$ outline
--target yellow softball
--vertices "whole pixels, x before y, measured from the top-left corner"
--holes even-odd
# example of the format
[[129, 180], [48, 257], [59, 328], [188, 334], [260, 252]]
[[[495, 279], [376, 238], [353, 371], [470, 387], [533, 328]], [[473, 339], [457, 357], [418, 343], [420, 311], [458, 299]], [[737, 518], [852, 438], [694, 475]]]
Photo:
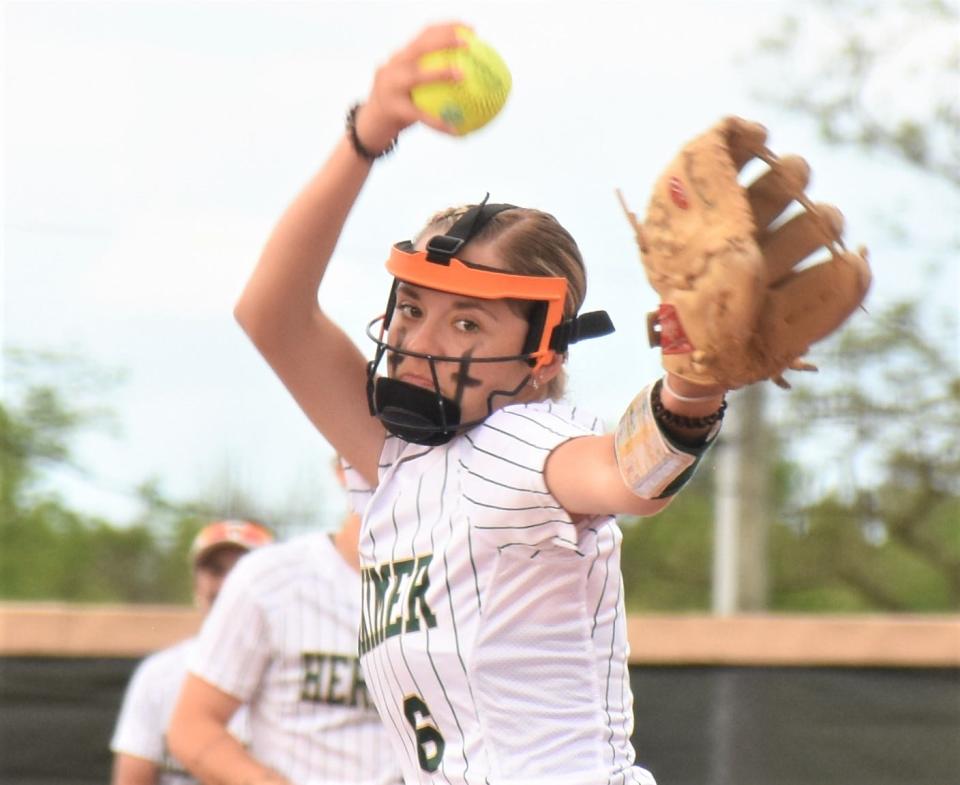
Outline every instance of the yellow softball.
[[439, 50], [423, 56], [418, 63], [425, 70], [454, 68], [460, 71], [463, 78], [457, 82], [435, 82], [414, 87], [411, 94], [415, 105], [423, 111], [452, 125], [459, 135], [464, 135], [485, 125], [497, 115], [507, 100], [512, 84], [511, 75], [505, 63], [495, 50], [466, 28], [461, 28], [457, 31], [467, 45], [460, 48]]

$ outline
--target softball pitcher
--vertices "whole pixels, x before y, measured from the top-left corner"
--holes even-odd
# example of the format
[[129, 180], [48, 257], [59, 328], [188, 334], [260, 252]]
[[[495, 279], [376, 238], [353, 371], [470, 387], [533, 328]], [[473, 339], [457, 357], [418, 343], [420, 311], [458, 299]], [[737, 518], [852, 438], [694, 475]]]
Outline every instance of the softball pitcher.
[[[687, 309], [684, 281], [666, 277], [680, 295], [652, 323], [652, 333], [670, 338], [670, 353], [691, 360], [647, 386], [626, 409], [615, 434], [599, 435], [591, 418], [561, 400], [564, 360], [572, 343], [604, 335], [613, 328], [604, 312], [579, 314], [586, 283], [583, 261], [573, 238], [546, 212], [486, 201], [436, 214], [419, 234], [388, 249], [386, 267], [392, 278], [383, 315], [370, 323], [371, 363], [318, 306], [317, 292], [346, 218], [374, 163], [409, 125], [419, 121], [444, 132], [453, 130], [415, 108], [409, 93], [416, 84], [459, 78], [453, 70], [423, 71], [418, 62], [426, 52], [460, 45], [455, 24], [427, 28], [377, 71], [367, 102], [348, 115], [348, 127], [327, 161], [282, 216], [236, 308], [236, 317], [314, 424], [353, 466], [355, 482], [372, 490], [360, 534], [363, 613], [359, 645], [365, 677], [408, 783], [456, 785], [650, 785], [654, 777], [636, 762], [630, 741], [633, 719], [617, 525], [611, 514], [654, 515], [681, 489], [718, 431], [732, 377], [712, 373], [717, 358], [682, 335], [697, 313]], [[665, 190], [677, 198], [656, 211], [649, 233], [661, 255], [670, 253], [657, 231], [673, 230], [675, 251], [682, 252], [687, 215], [709, 216], [715, 202], [700, 198], [712, 185], [713, 169], [671, 172]], [[771, 352], [768, 364], [754, 363], [741, 383], [778, 376], [799, 359]], [[764, 312], [767, 278], [755, 270], [743, 278], [762, 284], [741, 311], [744, 321]], [[842, 304], [848, 314], [862, 298], [868, 276], [860, 256], [838, 263], [854, 268], [855, 294]], [[765, 210], [792, 200], [786, 177], [763, 190]], [[737, 339], [728, 351], [752, 358], [760, 345]], [[745, 162], [735, 129], [721, 139]], [[792, 265], [777, 268], [779, 298]], [[696, 269], [708, 271], [720, 252], [707, 254]], [[798, 243], [777, 245], [781, 264]], [[635, 221], [642, 246], [648, 241], [645, 226]], [[714, 270], [704, 280], [731, 281]]]

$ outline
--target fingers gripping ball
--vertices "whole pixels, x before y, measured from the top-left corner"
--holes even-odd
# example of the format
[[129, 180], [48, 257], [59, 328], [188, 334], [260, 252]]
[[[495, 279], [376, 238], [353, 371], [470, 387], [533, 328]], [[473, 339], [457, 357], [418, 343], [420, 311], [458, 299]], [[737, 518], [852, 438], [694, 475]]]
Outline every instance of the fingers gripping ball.
[[454, 68], [461, 72], [462, 79], [456, 82], [444, 81], [418, 85], [411, 92], [415, 105], [423, 111], [453, 126], [459, 135], [467, 134], [484, 126], [498, 114], [506, 102], [512, 83], [510, 72], [497, 52], [464, 27], [457, 31], [467, 45], [463, 47], [432, 52], [420, 58], [419, 65], [425, 71]]
[[[635, 231], [647, 277], [662, 299], [660, 307], [649, 319], [651, 343], [661, 346], [664, 367], [677, 375], [702, 384], [719, 384], [732, 389], [766, 379], [786, 387], [785, 370], [816, 370], [803, 359], [812, 344], [831, 334], [855, 311], [865, 297], [871, 277], [865, 250], [849, 251], [842, 241], [843, 221], [840, 211], [830, 205], [812, 203], [804, 193], [811, 173], [807, 163], [798, 156], [777, 157], [766, 146], [766, 131], [761, 125], [730, 116], [685, 146], [658, 180], [642, 224], [623, 204]], [[738, 182], [738, 174], [753, 158], [762, 161], [768, 169], [745, 187]], [[823, 259], [808, 258], [822, 248], [828, 252]], [[795, 205], [800, 214], [788, 214]]]

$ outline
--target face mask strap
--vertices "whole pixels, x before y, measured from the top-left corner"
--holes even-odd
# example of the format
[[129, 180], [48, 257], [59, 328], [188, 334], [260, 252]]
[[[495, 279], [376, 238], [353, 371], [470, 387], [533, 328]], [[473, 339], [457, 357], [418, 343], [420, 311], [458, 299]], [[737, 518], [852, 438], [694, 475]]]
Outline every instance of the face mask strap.
[[449, 265], [450, 261], [461, 249], [468, 242], [479, 233], [488, 222], [496, 215], [501, 212], [512, 209], [516, 209], [516, 205], [504, 204], [488, 204], [489, 194], [488, 192], [481, 203], [470, 208], [442, 235], [436, 235], [429, 240], [426, 246], [427, 261], [445, 265]]
[[584, 340], [603, 336], [615, 331], [612, 321], [605, 310], [583, 313], [576, 317], [562, 321], [553, 331], [549, 344], [549, 348], [559, 354], [565, 353], [569, 345]]

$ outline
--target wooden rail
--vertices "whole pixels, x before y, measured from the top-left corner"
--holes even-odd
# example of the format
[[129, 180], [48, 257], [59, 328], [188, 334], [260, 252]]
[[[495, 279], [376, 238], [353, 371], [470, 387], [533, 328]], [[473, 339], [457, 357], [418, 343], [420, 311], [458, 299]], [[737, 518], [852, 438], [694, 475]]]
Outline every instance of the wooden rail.
[[[632, 663], [654, 665], [949, 667], [960, 667], [960, 615], [837, 616], [833, 615], [746, 615], [723, 617], [700, 615], [633, 615], [627, 620]], [[177, 606], [136, 605], [116, 606], [55, 603], [0, 603], [0, 656], [125, 657], [138, 657], [193, 634], [199, 627], [201, 616], [194, 610]]]

